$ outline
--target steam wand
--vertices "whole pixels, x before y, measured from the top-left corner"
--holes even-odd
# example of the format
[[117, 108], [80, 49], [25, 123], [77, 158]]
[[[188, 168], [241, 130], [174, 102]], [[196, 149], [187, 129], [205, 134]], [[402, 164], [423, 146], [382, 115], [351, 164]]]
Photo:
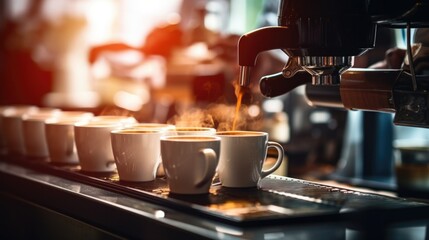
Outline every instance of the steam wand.
[[410, 23], [407, 23], [406, 33], [407, 39], [407, 51], [406, 49], [409, 64], [412, 82], [413, 89], [415, 92], [417, 88], [417, 84], [415, 70], [413, 57], [411, 49], [411, 30]]

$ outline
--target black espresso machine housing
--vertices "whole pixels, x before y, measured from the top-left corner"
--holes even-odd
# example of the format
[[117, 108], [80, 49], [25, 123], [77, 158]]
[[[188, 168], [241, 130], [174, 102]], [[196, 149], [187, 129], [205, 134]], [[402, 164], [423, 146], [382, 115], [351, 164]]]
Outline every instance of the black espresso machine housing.
[[[333, 0], [319, 1], [303, 0], [280, 0], [278, 10], [278, 26], [263, 27], [242, 35], [238, 44], [238, 61], [240, 68], [239, 85], [245, 88], [251, 86], [252, 70], [258, 62], [258, 55], [264, 51], [279, 49], [286, 54], [288, 60], [283, 68], [277, 73], [262, 77], [259, 83], [261, 94], [269, 99], [293, 92], [296, 87], [305, 85], [305, 99], [309, 105], [330, 112], [338, 127], [332, 131], [321, 131], [315, 127], [313, 129], [328, 135], [313, 139], [314, 146], [310, 148], [307, 136], [313, 133], [295, 134], [291, 121], [291, 138], [287, 147], [291, 165], [302, 162], [309, 156], [301, 157], [300, 147], [303, 143], [314, 152], [319, 156], [323, 156], [328, 138], [338, 143], [334, 163], [337, 169], [328, 177], [348, 182], [352, 179], [377, 181], [382, 183], [381, 188], [396, 188], [395, 184], [393, 144], [396, 128], [392, 123], [401, 126], [423, 128], [429, 128], [429, 70], [427, 66], [429, 49], [429, 0], [404, 0], [353, 0], [349, 1]], [[370, 50], [383, 49], [387, 50], [386, 45], [381, 46], [386, 36], [380, 33], [398, 31], [393, 29], [398, 29], [406, 34], [406, 43], [407, 47], [400, 65], [374, 69], [357, 64], [358, 68], [353, 68], [356, 58], [369, 54]], [[350, 110], [362, 110], [360, 120], [353, 119], [357, 114], [350, 112], [346, 116], [341, 112], [345, 109]], [[411, 31], [415, 29], [414, 42], [411, 42]], [[356, 134], [361, 135], [358, 145], [354, 145], [356, 141]], [[289, 94], [290, 101], [295, 94]], [[289, 105], [297, 104], [293, 100]]]
[[[267, 97], [275, 97], [286, 93], [300, 85], [307, 84], [307, 96], [311, 104], [315, 106], [333, 106], [343, 108], [395, 113], [394, 123], [400, 125], [423, 127], [429, 127], [429, 97], [428, 93], [429, 85], [429, 76], [416, 72], [414, 62], [400, 69], [353, 69], [354, 56], [358, 56], [375, 47], [377, 27], [407, 28], [409, 33], [411, 28], [424, 28], [429, 26], [429, 1], [405, 0], [354, 0], [350, 1], [332, 0], [321, 1], [301, 0], [282, 0], [279, 6], [278, 26], [267, 27], [261, 28], [243, 35], [240, 39], [238, 45], [238, 60], [240, 67], [239, 83], [243, 88], [250, 84], [251, 69], [255, 66], [258, 54], [264, 51], [275, 49], [280, 49], [289, 56], [289, 60], [280, 73], [264, 77], [260, 80], [260, 88], [263, 95]], [[407, 57], [412, 60], [413, 54], [409, 45]], [[420, 47], [427, 47], [424, 42]]]

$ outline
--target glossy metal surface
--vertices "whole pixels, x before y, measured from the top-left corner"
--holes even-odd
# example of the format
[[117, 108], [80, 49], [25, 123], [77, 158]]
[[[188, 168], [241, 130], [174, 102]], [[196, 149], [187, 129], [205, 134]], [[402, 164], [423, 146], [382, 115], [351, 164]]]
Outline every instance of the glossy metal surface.
[[[425, 239], [427, 219], [426, 208], [414, 212], [412, 208], [396, 209], [390, 213], [374, 209], [378, 200], [388, 200], [384, 207], [393, 207], [389, 204], [400, 202], [412, 206], [416, 203], [394, 198], [386, 198], [376, 195], [338, 189], [313, 183], [300, 180], [294, 180], [285, 185], [287, 178], [269, 178], [259, 186], [261, 190], [253, 190], [229, 191], [231, 196], [244, 192], [251, 198], [258, 198], [262, 208], [269, 199], [263, 196], [275, 195], [278, 202], [266, 206], [286, 217], [295, 214], [294, 210], [304, 202], [309, 206], [313, 205], [321, 210], [307, 212], [307, 217], [290, 221], [279, 221], [272, 223], [265, 221], [249, 226], [220, 221], [203, 213], [194, 212], [191, 208], [198, 209], [210, 202], [199, 202], [202, 198], [195, 198], [189, 207], [162, 204], [161, 199], [170, 197], [161, 194], [159, 204], [152, 201], [147, 201], [137, 195], [131, 196], [125, 192], [121, 193], [113, 184], [97, 184], [101, 181], [91, 181], [91, 185], [31, 169], [8, 162], [0, 161], [0, 190], [8, 195], [12, 195], [37, 205], [44, 209], [51, 209], [65, 215], [125, 238], [144, 238], [171, 239], [171, 235], [181, 239], [280, 239], [290, 238], [309, 239], [347, 239], [351, 236], [355, 239], [367, 239], [368, 235], [393, 239]], [[331, 209], [334, 216], [338, 214], [335, 206], [344, 206], [339, 213], [346, 213], [345, 217], [334, 221], [331, 214], [323, 215], [323, 209]], [[352, 209], [363, 207], [359, 203], [359, 199], [366, 199], [369, 209], [357, 211]], [[244, 204], [241, 209], [248, 212], [255, 209]], [[276, 204], [282, 204], [290, 208], [278, 208]], [[264, 219], [264, 212], [259, 212], [259, 218]], [[19, 226], [24, 232], [26, 227]], [[175, 198], [182, 201], [187, 199]], [[31, 217], [37, 219], [37, 215]], [[416, 236], [424, 238], [408, 237]], [[306, 212], [305, 208], [300, 210]]]
[[353, 65], [353, 57], [349, 56], [300, 56], [302, 57], [297, 57], [297, 61], [300, 66], [312, 75], [312, 85], [338, 85], [340, 82], [340, 76], [342, 73]]

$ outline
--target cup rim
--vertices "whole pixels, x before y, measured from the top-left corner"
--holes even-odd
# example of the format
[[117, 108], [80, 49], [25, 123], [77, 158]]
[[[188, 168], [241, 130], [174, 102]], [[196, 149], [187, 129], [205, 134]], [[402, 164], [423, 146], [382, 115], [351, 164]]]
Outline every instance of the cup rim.
[[134, 123], [136, 124], [131, 124], [124, 127], [124, 129], [132, 129], [136, 130], [140, 129], [149, 130], [154, 129], [166, 132], [167, 131], [173, 131], [175, 130], [175, 126], [170, 124], [156, 123]]
[[25, 122], [35, 121], [38, 122], [45, 122], [45, 121], [58, 116], [58, 113], [56, 112], [51, 112], [53, 113], [49, 113], [29, 114], [25, 114], [22, 116], [22, 120]]
[[50, 118], [45, 121], [45, 125], [58, 125], [56, 126], [63, 125], [69, 125], [73, 126], [78, 123], [85, 121], [86, 120], [72, 119], [74, 118], [68, 119], [64, 119]]
[[145, 128], [143, 127], [154, 128], [160, 127], [162, 128], [167, 127], [176, 128], [175, 125], [171, 124], [163, 123], [152, 123], [138, 122], [140, 123], [135, 123], [128, 126], [131, 127], [140, 127]]
[[86, 116], [90, 117], [89, 116], [93, 117], [95, 116], [94, 113], [93, 113], [89, 111], [75, 111], [71, 110], [69, 111], [65, 110], [67, 111], [61, 111], [60, 116], [69, 117], [77, 117]]
[[237, 130], [231, 130], [229, 131], [218, 131], [215, 136], [219, 136], [224, 137], [224, 136], [229, 137], [250, 137], [261, 136], [265, 136], [269, 134], [266, 132], [261, 131], [257, 131]]
[[1, 114], [2, 117], [5, 118], [23, 118], [24, 115], [33, 113], [37, 113], [38, 109], [38, 107], [31, 107], [27, 108], [8, 108], [4, 110]]
[[190, 131], [188, 132], [197, 131], [195, 132], [204, 131], [216, 131], [216, 129], [211, 127], [177, 127], [176, 125], [175, 129], [172, 129], [172, 131], [178, 131], [183, 132]]
[[97, 128], [114, 127], [119, 127], [123, 126], [123, 123], [121, 122], [102, 122], [104, 121], [98, 122], [86, 121], [82, 121], [80, 122], [76, 122], [74, 125], [73, 123], [74, 127], [91, 128]]
[[98, 122], [99, 121], [117, 121], [130, 120], [134, 120], [136, 119], [132, 116], [128, 116], [114, 115], [96, 115], [91, 118], [90, 121]]
[[142, 129], [123, 128], [122, 129], [118, 129], [114, 130], [111, 131], [111, 134], [120, 135], [133, 135], [152, 134], [162, 134], [165, 132], [161, 129], [153, 129], [149, 128], [145, 129], [141, 128]]
[[[207, 135], [170, 135], [166, 136], [162, 136], [161, 138], [161, 141], [168, 142], [205, 142], [220, 141], [221, 139], [220, 137]], [[195, 141], [195, 139], [198, 139], [198, 141]]]

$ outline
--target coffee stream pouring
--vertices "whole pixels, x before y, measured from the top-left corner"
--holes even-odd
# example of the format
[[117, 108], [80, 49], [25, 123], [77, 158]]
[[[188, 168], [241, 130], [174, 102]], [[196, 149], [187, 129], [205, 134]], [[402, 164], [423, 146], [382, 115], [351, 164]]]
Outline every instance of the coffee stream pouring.
[[[311, 104], [315, 106], [331, 106], [345, 108], [395, 113], [394, 124], [421, 127], [429, 127], [429, 75], [417, 75], [414, 70], [409, 37], [410, 28], [429, 27], [429, 0], [352, 0], [348, 1], [338, 0], [317, 1], [309, 0], [281, 0], [279, 7], [279, 26], [266, 27], [258, 29], [241, 36], [238, 45], [238, 61], [240, 66], [239, 85], [243, 88], [249, 87], [251, 70], [255, 65], [258, 54], [264, 51], [275, 49], [280, 49], [290, 57], [282, 72], [263, 77], [260, 82], [261, 93], [267, 97], [275, 97], [286, 93], [298, 86], [306, 84], [306, 94]], [[384, 26], [398, 28], [407, 28], [407, 57], [411, 60], [409, 70], [399, 69], [388, 70], [360, 69], [352, 69], [354, 57], [362, 54], [367, 50], [375, 47], [375, 42], [377, 26]]]

